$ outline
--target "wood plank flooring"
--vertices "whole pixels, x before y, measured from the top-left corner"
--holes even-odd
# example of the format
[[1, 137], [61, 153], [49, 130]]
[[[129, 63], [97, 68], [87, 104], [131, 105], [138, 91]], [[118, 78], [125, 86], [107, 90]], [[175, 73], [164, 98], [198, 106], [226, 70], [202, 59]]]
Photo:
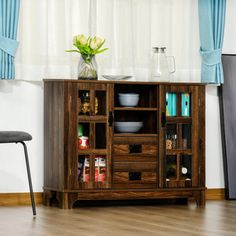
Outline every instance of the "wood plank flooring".
[[181, 235], [206, 236], [210, 235], [219, 236], [236, 235], [236, 201], [207, 201], [205, 208], [197, 208], [193, 202], [186, 205], [166, 205], [160, 204], [137, 205], [88, 206], [80, 206], [72, 210], [63, 210], [53, 207], [37, 206], [37, 216], [33, 217], [30, 206], [20, 206], [0, 207], [0, 236], [6, 236], [16, 235], [19, 236], [49, 236], [53, 235], [60, 236], [72, 236], [76, 235], [83, 236], [134, 236], [150, 236], [154, 235], [163, 236]]

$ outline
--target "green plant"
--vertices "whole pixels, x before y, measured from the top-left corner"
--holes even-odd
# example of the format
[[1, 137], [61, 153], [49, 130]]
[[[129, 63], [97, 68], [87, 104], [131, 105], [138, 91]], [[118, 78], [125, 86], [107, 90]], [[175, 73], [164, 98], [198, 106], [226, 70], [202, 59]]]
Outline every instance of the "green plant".
[[73, 45], [78, 49], [72, 50], [66, 50], [66, 52], [79, 52], [85, 61], [86, 62], [90, 62], [92, 57], [97, 54], [101, 53], [107, 50], [108, 50], [108, 48], [104, 48], [102, 49], [103, 44], [104, 46], [105, 40], [105, 39], [101, 37], [95, 36], [93, 38], [89, 36], [90, 37], [87, 37], [82, 34], [74, 36], [73, 41]]

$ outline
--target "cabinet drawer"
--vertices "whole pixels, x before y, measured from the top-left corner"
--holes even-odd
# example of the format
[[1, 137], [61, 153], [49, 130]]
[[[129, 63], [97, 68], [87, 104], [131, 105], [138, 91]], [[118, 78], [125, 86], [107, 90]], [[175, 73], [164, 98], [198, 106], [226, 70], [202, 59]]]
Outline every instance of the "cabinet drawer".
[[157, 170], [157, 166], [156, 162], [143, 163], [141, 162], [132, 162], [124, 163], [114, 162], [113, 167], [113, 171], [117, 172], [121, 172], [125, 171], [127, 172], [132, 171], [136, 172], [134, 171], [152, 172], [156, 172]]
[[143, 165], [145, 165], [146, 162], [152, 162], [156, 162], [157, 160], [157, 155], [152, 155], [136, 154], [122, 154], [118, 155], [113, 155], [113, 161], [116, 162], [145, 162]]
[[152, 162], [148, 163], [139, 163], [132, 162], [128, 163], [114, 163], [113, 174], [113, 188], [156, 188], [157, 186], [157, 164]]
[[157, 145], [141, 144], [116, 144], [114, 145], [113, 146], [113, 153], [114, 155], [119, 154], [127, 154], [140, 153], [148, 155], [157, 155]]

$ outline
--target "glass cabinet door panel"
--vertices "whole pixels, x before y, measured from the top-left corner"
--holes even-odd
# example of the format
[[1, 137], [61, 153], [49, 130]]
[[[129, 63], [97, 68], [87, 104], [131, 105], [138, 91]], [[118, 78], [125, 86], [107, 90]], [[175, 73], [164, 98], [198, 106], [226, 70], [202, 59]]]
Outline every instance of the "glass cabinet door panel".
[[107, 159], [105, 155], [79, 155], [78, 158], [78, 169], [77, 173], [78, 183], [79, 189], [103, 188], [106, 188], [107, 178]]
[[78, 129], [77, 133], [78, 141], [78, 150], [82, 150], [89, 149], [90, 147], [90, 123], [84, 122], [82, 122], [78, 124]]
[[191, 94], [189, 93], [181, 93], [181, 116], [186, 117], [190, 117], [191, 115]]
[[167, 155], [166, 158], [166, 181], [176, 180], [177, 178], [177, 156], [173, 155]]
[[78, 181], [79, 189], [86, 189], [90, 187], [91, 187], [91, 173], [90, 156], [88, 155], [79, 155], [78, 158], [78, 172], [77, 178], [78, 176]]
[[177, 94], [175, 93], [168, 93], [170, 92], [166, 93], [166, 116], [177, 116]]
[[95, 107], [94, 112], [95, 110], [95, 115], [106, 115], [107, 113], [107, 104], [106, 106], [107, 100], [106, 95], [106, 91], [95, 91]]
[[78, 93], [79, 99], [78, 98], [79, 103], [79, 115], [90, 115], [90, 91], [88, 90], [79, 90], [79, 95]]
[[192, 157], [189, 155], [182, 155], [180, 159], [180, 180], [191, 181], [192, 177]]
[[95, 156], [95, 182], [102, 182], [102, 183], [106, 182], [107, 178], [107, 167], [106, 156], [102, 155], [99, 155]]
[[106, 123], [96, 123], [95, 126], [95, 149], [106, 149], [106, 138], [107, 134], [106, 129]]
[[166, 127], [166, 149], [170, 150], [171, 149], [177, 149], [177, 125], [175, 124], [167, 124]]
[[182, 149], [191, 149], [192, 143], [191, 136], [192, 138], [192, 130], [191, 132], [192, 125], [190, 124], [182, 124]]

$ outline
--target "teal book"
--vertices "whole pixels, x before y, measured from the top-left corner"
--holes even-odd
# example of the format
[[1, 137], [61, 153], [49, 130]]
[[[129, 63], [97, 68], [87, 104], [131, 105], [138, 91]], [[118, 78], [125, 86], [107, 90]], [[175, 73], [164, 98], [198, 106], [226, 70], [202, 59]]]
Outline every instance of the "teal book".
[[166, 116], [176, 116], [177, 112], [177, 107], [176, 103], [177, 101], [177, 97], [175, 93], [166, 93]]
[[176, 116], [177, 114], [177, 97], [176, 93], [172, 93], [172, 99], [171, 112], [171, 116]]
[[166, 116], [171, 116], [170, 103], [171, 105], [171, 94], [170, 93], [166, 93]]
[[190, 94], [188, 93], [182, 93], [181, 96], [181, 116], [189, 117], [190, 115]]

